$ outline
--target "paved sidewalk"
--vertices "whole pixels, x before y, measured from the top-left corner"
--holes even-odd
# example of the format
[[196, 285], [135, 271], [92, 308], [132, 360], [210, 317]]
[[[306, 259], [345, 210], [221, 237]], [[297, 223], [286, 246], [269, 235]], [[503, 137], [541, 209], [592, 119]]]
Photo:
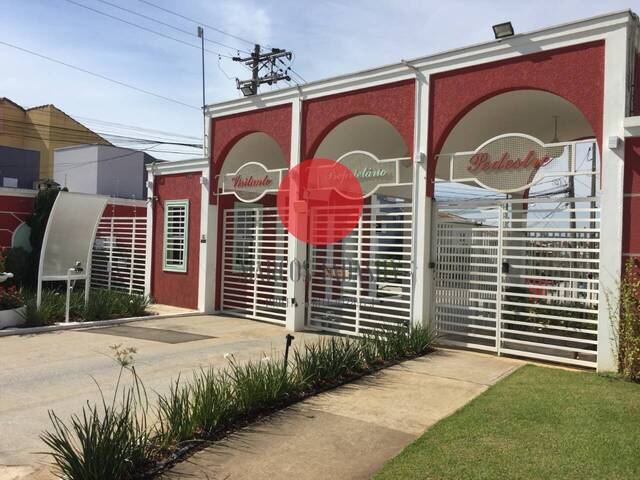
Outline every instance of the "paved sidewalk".
[[465, 351], [439, 350], [431, 355], [390, 368], [351, 384], [317, 396], [286, 409], [257, 424], [241, 430], [227, 439], [194, 455], [165, 474], [164, 480], [196, 478], [295, 480], [336, 479], [367, 479], [429, 427], [458, 409], [519, 367], [523, 362]]
[[[229, 364], [224, 355], [231, 352], [238, 361], [260, 358], [262, 354], [284, 349], [286, 331], [282, 327], [235, 318], [207, 315], [195, 315], [188, 317], [153, 319], [117, 326], [0, 338], [0, 462], [0, 480], [37, 480], [54, 478], [49, 471], [50, 457], [36, 454], [46, 449], [39, 436], [50, 424], [47, 411], [51, 408], [66, 421], [73, 413], [79, 413], [86, 401], [98, 401], [100, 396], [93, 378], [100, 384], [109, 399], [119, 370], [109, 346], [116, 344], [137, 348], [136, 366], [153, 400], [153, 391], [166, 392], [172, 381], [180, 375], [189, 379], [194, 370], [207, 366], [223, 367]], [[320, 337], [312, 333], [298, 333], [294, 342], [297, 346]]]

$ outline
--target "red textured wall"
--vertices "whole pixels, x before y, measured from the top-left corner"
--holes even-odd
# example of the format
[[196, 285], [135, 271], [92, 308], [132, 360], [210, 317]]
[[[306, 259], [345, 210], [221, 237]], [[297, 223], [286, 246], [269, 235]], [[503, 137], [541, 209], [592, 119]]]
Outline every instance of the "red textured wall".
[[103, 217], [146, 217], [146, 207], [141, 207], [125, 205], [120, 205], [108, 204], [105, 208], [103, 213]]
[[412, 155], [415, 102], [415, 80], [409, 80], [376, 87], [305, 101], [303, 105], [303, 118], [302, 145], [303, 159], [312, 157], [324, 137], [339, 123], [351, 117], [363, 114], [380, 116], [386, 120], [399, 131]]
[[460, 119], [469, 111], [484, 100], [501, 93], [521, 89], [538, 89], [558, 95], [573, 103], [585, 116], [590, 123], [601, 146], [604, 84], [604, 41], [590, 43], [528, 55], [508, 60], [433, 75], [430, 80], [430, 93], [429, 170], [429, 175], [432, 179], [435, 171], [435, 155], [439, 153], [449, 133]]
[[[291, 125], [291, 104], [234, 115], [212, 120], [211, 131], [211, 178], [216, 180], [227, 154], [236, 143], [243, 137], [251, 133], [260, 132], [270, 135], [279, 145], [287, 161], [289, 161], [290, 155]], [[210, 204], [216, 204], [217, 200], [216, 192], [211, 191]]]
[[625, 170], [624, 193], [623, 230], [623, 253], [629, 254], [640, 255], [640, 137], [625, 138]]
[[[201, 192], [200, 173], [186, 173], [184, 174], [164, 175], [156, 177], [154, 184], [154, 194], [158, 199], [154, 202], [153, 225], [153, 239], [152, 284], [151, 293], [156, 303], [171, 305], [180, 307], [196, 309], [198, 304], [198, 281], [199, 269]], [[163, 256], [164, 212], [164, 202], [168, 200], [182, 200], [189, 199], [189, 228], [188, 251], [188, 263], [186, 272], [167, 272], [162, 270]]]
[[33, 211], [34, 197], [28, 197], [0, 195], [0, 251], [11, 247], [12, 236], [15, 229], [28, 218]]

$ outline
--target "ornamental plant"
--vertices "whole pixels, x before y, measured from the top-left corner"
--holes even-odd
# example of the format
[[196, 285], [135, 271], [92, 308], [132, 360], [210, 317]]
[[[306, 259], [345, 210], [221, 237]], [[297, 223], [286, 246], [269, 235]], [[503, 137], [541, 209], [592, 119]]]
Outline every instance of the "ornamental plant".
[[[145, 388], [137, 375], [133, 361], [135, 350], [113, 347], [120, 370], [111, 402], [102, 397], [100, 404], [87, 403], [80, 413], [65, 421], [50, 410], [52, 429], [42, 434], [42, 439], [49, 448], [58, 475], [69, 480], [129, 480], [133, 478], [150, 478], [161, 471], [165, 462], [178, 460], [190, 448], [221, 438], [240, 426], [323, 390], [337, 386], [399, 361], [430, 353], [434, 339], [430, 330], [420, 327], [398, 327], [380, 331], [374, 331], [361, 338], [329, 337], [294, 348], [288, 361], [275, 352], [270, 356], [240, 364], [232, 355], [224, 355], [230, 360], [227, 368], [217, 369], [213, 366], [194, 372], [192, 380], [175, 379], [167, 394], [157, 394], [155, 402], [148, 402]], [[132, 386], [120, 381], [125, 370], [133, 375]]]
[[15, 309], [21, 307], [23, 303], [21, 294], [19, 290], [14, 286], [6, 287], [0, 285], [0, 311], [4, 310]]
[[619, 373], [628, 380], [640, 382], [640, 270], [640, 266], [631, 259], [626, 263], [622, 282], [620, 288], [618, 334], [618, 361]]

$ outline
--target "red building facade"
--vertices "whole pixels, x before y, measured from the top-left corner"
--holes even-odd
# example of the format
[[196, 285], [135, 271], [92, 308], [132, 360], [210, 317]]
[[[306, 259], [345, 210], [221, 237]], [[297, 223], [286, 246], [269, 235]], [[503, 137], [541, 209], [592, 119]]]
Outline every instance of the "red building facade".
[[[312, 327], [359, 335], [386, 317], [398, 322], [427, 324], [443, 330], [463, 346], [607, 369], [614, 368], [608, 306], [602, 300], [621, 278], [622, 259], [640, 254], [640, 244], [634, 224], [637, 210], [640, 122], [636, 116], [639, 96], [633, 77], [637, 70], [637, 16], [625, 11], [400, 63], [287, 89], [209, 106], [209, 163], [178, 166], [170, 175], [201, 175], [203, 206], [189, 221], [198, 224], [201, 241], [196, 264], [189, 258], [188, 289], [197, 288], [197, 295], [184, 303], [178, 288], [163, 288], [160, 270], [161, 230], [154, 226], [154, 276], [152, 293], [168, 303], [196, 305], [203, 311], [220, 311], [284, 325], [291, 330]], [[358, 153], [389, 169], [388, 183], [375, 185], [366, 201], [366, 214], [353, 237], [353, 251], [346, 241], [321, 253], [293, 237], [260, 227], [278, 219], [273, 210], [278, 189], [267, 189], [249, 200], [228, 186], [225, 180], [251, 167], [279, 179], [306, 159], [322, 157], [340, 161]], [[518, 173], [498, 172], [498, 178], [473, 177], [457, 163], [480, 151], [492, 155], [503, 151], [517, 159], [524, 148], [553, 157], [556, 166], [548, 171], [537, 169], [517, 179]], [[393, 261], [400, 280], [384, 282], [367, 277], [354, 281], [332, 278], [313, 284], [317, 256], [334, 261], [355, 258], [361, 264], [371, 264], [375, 256]], [[261, 267], [261, 258], [282, 259], [290, 269], [293, 261], [311, 269], [304, 281], [287, 276], [278, 281], [264, 272], [254, 272], [248, 280], [254, 287], [233, 286], [240, 264]], [[559, 312], [568, 311], [584, 325], [582, 336], [568, 337], [561, 329], [567, 320]], [[337, 292], [360, 306], [319, 307], [313, 303], [324, 295], [334, 299]], [[542, 327], [521, 312], [543, 305], [550, 324]], [[156, 193], [153, 218], [159, 225], [161, 204], [168, 194]], [[445, 304], [444, 290], [458, 294], [455, 306]], [[445, 231], [462, 232], [446, 241]], [[156, 171], [154, 183], [166, 173]], [[445, 247], [457, 254], [444, 256]], [[187, 199], [187, 191], [175, 193]]]

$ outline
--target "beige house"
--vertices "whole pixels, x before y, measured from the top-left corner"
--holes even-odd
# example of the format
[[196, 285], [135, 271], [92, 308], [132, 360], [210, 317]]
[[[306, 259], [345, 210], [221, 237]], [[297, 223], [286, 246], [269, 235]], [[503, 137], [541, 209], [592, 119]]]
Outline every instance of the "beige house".
[[99, 135], [79, 123], [62, 111], [50, 104], [26, 109], [7, 98], [0, 96], [0, 146], [8, 147], [39, 152], [40, 166], [39, 178], [44, 179], [53, 179], [53, 170], [54, 150], [59, 148], [87, 144], [101, 144], [110, 145], [110, 143]]

